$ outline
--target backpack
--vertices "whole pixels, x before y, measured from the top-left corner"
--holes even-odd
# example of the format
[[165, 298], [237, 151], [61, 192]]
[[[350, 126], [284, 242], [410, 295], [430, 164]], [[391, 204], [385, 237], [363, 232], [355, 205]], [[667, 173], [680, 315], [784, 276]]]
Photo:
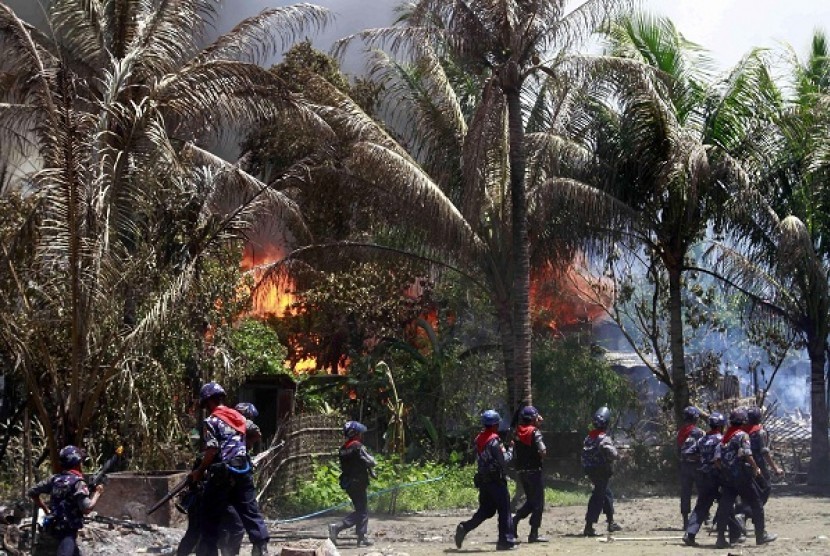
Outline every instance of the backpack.
[[593, 470], [605, 467], [608, 465], [607, 459], [601, 448], [602, 439], [605, 437], [605, 432], [595, 437], [588, 435], [584, 440], [581, 458], [583, 468], [587, 471]]

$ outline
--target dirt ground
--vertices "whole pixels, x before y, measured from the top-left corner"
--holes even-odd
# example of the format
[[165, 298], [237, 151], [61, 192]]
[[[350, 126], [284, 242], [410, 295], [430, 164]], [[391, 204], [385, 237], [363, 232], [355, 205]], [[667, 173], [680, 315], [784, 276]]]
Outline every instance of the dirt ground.
[[[755, 545], [750, 526], [750, 538], [746, 543], [727, 550], [714, 549], [715, 535], [705, 527], [698, 536], [700, 547], [687, 547], [682, 543], [678, 500], [664, 497], [617, 500], [616, 519], [624, 528], [612, 539], [580, 537], [584, 521], [584, 507], [547, 507], [544, 515], [542, 529], [552, 542], [545, 544], [522, 544], [515, 553], [531, 555], [564, 554], [582, 555], [605, 554], [630, 555], [672, 555], [756, 554], [773, 555], [806, 554], [830, 554], [830, 499], [778, 488], [767, 505], [768, 530], [779, 535], [779, 539], [771, 544], [759, 547]], [[468, 535], [461, 550], [454, 548], [453, 535], [457, 523], [471, 516], [470, 512], [435, 513], [393, 517], [383, 516], [370, 516], [370, 534], [376, 545], [370, 548], [356, 548], [353, 534], [344, 533], [338, 549], [343, 555], [397, 555], [421, 556], [458, 553], [469, 554], [495, 552], [496, 528], [495, 517]], [[335, 521], [337, 516], [328, 516], [274, 527], [274, 548], [282, 545], [278, 538], [284, 536], [323, 536], [327, 523]], [[524, 538], [527, 534], [527, 523], [521, 522], [519, 533]]]
[[[678, 499], [668, 497], [622, 498], [617, 500], [616, 518], [623, 528], [613, 539], [581, 537], [585, 507], [547, 507], [543, 519], [542, 531], [551, 539], [547, 544], [523, 544], [513, 553], [534, 556], [553, 554], [589, 555], [608, 554], [627, 556], [672, 555], [695, 556], [759, 554], [764, 556], [799, 554], [830, 555], [830, 497], [820, 497], [792, 487], [778, 486], [767, 506], [768, 530], [779, 535], [777, 542], [760, 547], [755, 546], [752, 532], [747, 543], [725, 550], [714, 549], [715, 537], [705, 526], [698, 536], [699, 547], [687, 547], [682, 543]], [[467, 535], [462, 550], [455, 549], [453, 538], [456, 524], [472, 515], [473, 509], [466, 511], [437, 512], [400, 516], [370, 516], [370, 535], [376, 544], [370, 548], [356, 548], [354, 532], [343, 532], [338, 549], [343, 556], [425, 556], [449, 554], [495, 553], [496, 521], [494, 517]], [[86, 555], [173, 554], [184, 530], [158, 527], [123, 527], [95, 523], [85, 526], [81, 536], [81, 551]], [[272, 554], [280, 554], [281, 547], [300, 544], [302, 539], [325, 539], [327, 524], [338, 520], [343, 514], [331, 514], [289, 524], [270, 522]], [[526, 538], [528, 531], [527, 522], [522, 522], [519, 531], [521, 537]], [[241, 556], [250, 556], [251, 546], [245, 543]]]

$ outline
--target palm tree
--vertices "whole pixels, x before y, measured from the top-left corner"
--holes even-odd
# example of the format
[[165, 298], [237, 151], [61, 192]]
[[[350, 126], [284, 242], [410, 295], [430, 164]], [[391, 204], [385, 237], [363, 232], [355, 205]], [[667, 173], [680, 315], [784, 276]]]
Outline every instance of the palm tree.
[[[463, 172], [462, 187], [450, 193], [447, 183], [434, 183], [406, 152], [383, 145], [359, 145], [352, 167], [369, 163], [378, 169], [398, 167], [406, 172], [390, 171], [382, 178], [409, 182], [400, 195], [430, 197], [430, 203], [456, 201], [431, 214], [445, 221], [423, 232], [423, 240], [455, 237], [454, 246], [466, 245], [487, 266], [499, 316], [511, 401], [515, 405], [532, 402], [530, 364], [531, 328], [529, 302], [531, 248], [528, 227], [528, 198], [527, 181], [528, 147], [526, 127], [532, 108], [523, 104], [523, 97], [534, 94], [542, 77], [562, 80], [566, 69], [576, 75], [576, 69], [589, 66], [590, 58], [571, 56], [569, 51], [613, 12], [630, 4], [623, 0], [589, 0], [569, 13], [564, 1], [501, 0], [494, 2], [475, 0], [420, 0], [410, 3], [400, 25], [362, 32], [341, 42], [342, 49], [358, 38], [373, 46], [385, 46], [394, 54], [402, 52], [419, 59], [431, 90], [447, 92], [435, 99], [431, 113], [420, 112], [423, 121], [449, 115], [445, 136], [456, 135], [449, 143], [432, 146], [433, 162], [457, 159]], [[451, 61], [480, 86], [479, 100], [468, 121], [463, 120], [466, 106], [460, 104], [455, 91], [447, 91], [447, 79], [431, 80], [441, 58]], [[380, 174], [370, 180], [379, 183]]]
[[177, 2], [54, 0], [49, 7], [50, 34], [44, 34], [21, 21], [7, 5], [0, 3], [0, 40], [4, 45], [2, 68], [9, 80], [0, 109], [0, 160], [8, 160], [26, 146], [35, 152], [35, 170], [17, 178], [16, 188], [33, 200], [15, 242], [26, 246], [27, 258], [0, 254], [0, 268], [16, 311], [4, 314], [0, 327], [1, 348], [22, 375], [39, 418], [47, 433], [53, 462], [61, 442], [81, 442], [113, 378], [130, 377], [147, 343], [198, 280], [204, 262], [252, 227], [282, 218], [302, 234], [302, 221], [294, 205], [283, 195], [198, 145], [272, 118], [284, 110], [306, 111], [270, 73], [253, 63], [306, 29], [324, 23], [328, 14], [318, 7], [303, 5], [268, 10], [243, 22], [206, 47], [200, 46], [202, 32], [211, 25], [217, 0], [182, 0]]
[[[588, 229], [581, 228], [603, 251], [625, 245], [645, 258], [649, 279], [656, 291], [649, 320], [655, 320], [660, 307], [661, 289], [665, 288], [669, 346], [666, 354], [654, 335], [652, 344], [656, 356], [655, 375], [672, 389], [675, 417], [679, 424], [690, 397], [686, 365], [683, 302], [685, 273], [694, 265], [693, 250], [706, 237], [710, 224], [719, 220], [722, 206], [730, 197], [728, 186], [742, 181], [740, 167], [728, 153], [739, 144], [749, 125], [743, 106], [754, 93], [758, 64], [751, 56], [721, 83], [713, 82], [700, 47], [684, 39], [670, 20], [640, 14], [616, 19], [606, 30], [611, 55], [636, 61], [642, 69], [609, 74], [609, 99], [591, 108], [593, 124], [586, 126], [584, 139], [602, 165], [591, 187], [578, 183], [561, 183], [556, 194], [566, 214], [587, 218]], [[580, 224], [570, 219], [568, 225]]]
[[755, 137], [745, 159], [753, 187], [737, 197], [732, 211], [738, 237], [731, 245], [719, 245], [718, 260], [731, 283], [746, 293], [765, 314], [782, 320], [803, 337], [811, 364], [811, 381], [812, 449], [808, 479], [812, 484], [826, 484], [828, 479], [826, 471], [830, 463], [830, 443], [828, 439], [827, 369], [828, 337], [830, 330], [830, 249], [826, 240], [830, 231], [830, 221], [824, 208], [828, 198], [830, 173], [827, 134], [830, 117], [830, 51], [824, 33], [815, 33], [809, 58], [803, 62], [791, 53], [792, 93], [790, 97], [771, 80], [768, 84], [768, 92], [755, 111], [767, 127]]

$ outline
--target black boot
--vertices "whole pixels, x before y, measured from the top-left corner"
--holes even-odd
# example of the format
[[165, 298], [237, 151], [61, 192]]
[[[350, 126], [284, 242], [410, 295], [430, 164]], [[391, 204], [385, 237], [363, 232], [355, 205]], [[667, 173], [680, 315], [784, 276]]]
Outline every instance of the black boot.
[[538, 527], [531, 527], [530, 533], [528, 539], [528, 543], [542, 543], [549, 542], [548, 538], [539, 535]]
[[328, 524], [328, 536], [332, 543], [337, 547], [337, 538], [339, 533], [342, 529], [342, 526], [338, 524]]
[[729, 548], [731, 545], [727, 540], [724, 531], [719, 531], [715, 547], [719, 549]]
[[463, 541], [467, 533], [466, 529], [464, 528], [463, 524], [459, 524], [456, 528], [454, 539], [457, 548], [460, 549], [462, 546]]
[[772, 542], [777, 539], [777, 535], [769, 533], [765, 531], [760, 532], [756, 532], [756, 545], [760, 545]]
[[683, 542], [688, 546], [697, 546], [697, 545], [694, 534], [686, 533], [685, 533], [683, 537]]
[[512, 527], [511, 532], [514, 539], [518, 539], [518, 525], [521, 520], [514, 517], [511, 519]]
[[374, 542], [370, 539], [367, 537], [358, 537], [357, 540], [357, 545], [358, 547], [363, 546], [373, 546]]
[[620, 531], [622, 530], [622, 527], [618, 524], [612, 519], [608, 519], [607, 529], [609, 533]]
[[596, 537], [600, 535], [595, 531], [593, 526], [590, 522], [586, 522], [583, 532], [583, 536], [588, 537]]
[[267, 542], [254, 546], [251, 552], [252, 556], [268, 556], [269, 554]]

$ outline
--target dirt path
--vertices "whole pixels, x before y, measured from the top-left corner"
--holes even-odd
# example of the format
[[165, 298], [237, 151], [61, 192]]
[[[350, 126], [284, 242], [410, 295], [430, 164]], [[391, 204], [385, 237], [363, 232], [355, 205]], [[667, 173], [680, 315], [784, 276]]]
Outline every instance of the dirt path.
[[[584, 522], [584, 507], [550, 507], [546, 509], [542, 529], [552, 542], [545, 544], [522, 544], [515, 553], [531, 555], [564, 554], [581, 555], [610, 554], [639, 556], [677, 554], [681, 555], [748, 554], [778, 555], [801, 554], [830, 554], [830, 499], [806, 495], [783, 494], [775, 492], [767, 507], [768, 530], [779, 534], [779, 540], [769, 545], [756, 547], [751, 531], [748, 543], [728, 550], [714, 549], [715, 535], [709, 535], [705, 527], [698, 536], [700, 547], [687, 547], [682, 543], [678, 500], [669, 498], [622, 499], [617, 504], [617, 520], [625, 529], [616, 535], [619, 540], [609, 542], [605, 539], [584, 538], [580, 536]], [[338, 550], [345, 555], [361, 555], [372, 554], [421, 556], [458, 553], [467, 554], [495, 552], [496, 525], [495, 518], [490, 520], [468, 535], [461, 550], [455, 549], [453, 535], [457, 523], [472, 515], [470, 511], [396, 517], [370, 516], [370, 533], [376, 544], [371, 548], [355, 548], [353, 534], [345, 534]], [[327, 522], [336, 521], [336, 515], [278, 527], [275, 533], [324, 536]], [[527, 537], [527, 525], [524, 521], [519, 530], [520, 536]], [[631, 538], [644, 540], [624, 540]]]

